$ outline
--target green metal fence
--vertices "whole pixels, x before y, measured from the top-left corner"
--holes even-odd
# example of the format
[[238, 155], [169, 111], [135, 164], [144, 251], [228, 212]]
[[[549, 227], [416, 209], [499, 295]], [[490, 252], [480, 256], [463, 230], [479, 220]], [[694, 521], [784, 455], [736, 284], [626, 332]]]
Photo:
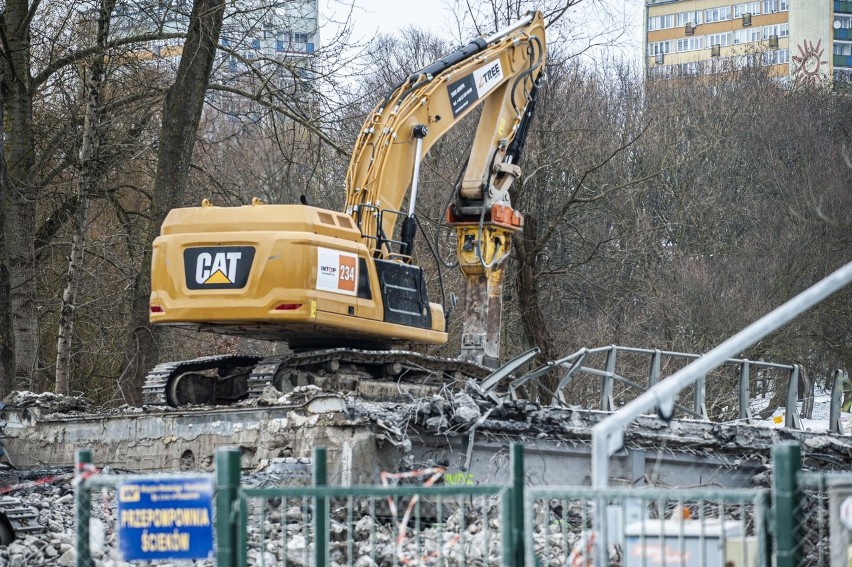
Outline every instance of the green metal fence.
[[[353, 565], [357, 567], [406, 565], [593, 566], [596, 551], [604, 550], [608, 565], [632, 567], [680, 566], [735, 567], [829, 567], [849, 565], [852, 540], [852, 473], [815, 474], [802, 472], [799, 446], [780, 443], [773, 452], [772, 490], [621, 488], [595, 489], [583, 487], [524, 487], [523, 449], [519, 444], [512, 447], [512, 481], [505, 485], [433, 485], [442, 471], [432, 470], [386, 475], [387, 486], [327, 486], [325, 449], [315, 450], [313, 486], [249, 488], [241, 477], [239, 449], [218, 450], [216, 458], [214, 510], [216, 557], [201, 564], [220, 567]], [[116, 488], [122, 484], [162, 478], [184, 478], [190, 475], [100, 475], [91, 464], [91, 453], [79, 451], [76, 484], [77, 526], [77, 566], [91, 567], [118, 560], [115, 550], [119, 534], [116, 519]], [[604, 521], [594, 522], [597, 513]], [[602, 526], [595, 534], [593, 524]]]
[[777, 567], [832, 567], [852, 565], [852, 472], [838, 472], [849, 467], [849, 463], [837, 463], [835, 472], [802, 472], [802, 458], [799, 446], [790, 442], [777, 446], [773, 455], [776, 497], [774, 501]]
[[[440, 470], [386, 476], [389, 481], [411, 482], [392, 486], [328, 487], [325, 448], [314, 451], [314, 484], [309, 487], [246, 488], [242, 485], [239, 449], [219, 449], [216, 456], [215, 487], [215, 564], [219, 567], [267, 566], [390, 565], [472, 565], [519, 566], [523, 564], [523, 446], [515, 445], [512, 450], [514, 476], [510, 485], [483, 485], [429, 486], [440, 477]], [[77, 528], [77, 566], [92, 567], [118, 557], [104, 557], [103, 552], [91, 547], [93, 530], [113, 549], [117, 548], [116, 488], [125, 483], [154, 478], [153, 475], [98, 475], [91, 463], [91, 452], [79, 451], [76, 484]], [[155, 475], [172, 478], [195, 477], [199, 475]]]
[[[594, 563], [596, 546], [603, 546], [609, 565], [654, 567], [666, 565], [670, 567], [702, 566], [761, 567], [769, 565], [768, 538], [765, 519], [769, 501], [769, 490], [680, 489], [624, 488], [597, 489], [579, 488], [528, 488], [526, 494], [526, 553], [526, 565], [589, 565]], [[603, 514], [600, 533], [592, 532], [595, 514]]]
[[[296, 488], [239, 488], [236, 493], [237, 508], [235, 542], [236, 556], [233, 565], [244, 566], [330, 565], [332, 560], [336, 565], [520, 565], [523, 555], [517, 553], [522, 543], [517, 527], [519, 522], [513, 513], [512, 486], [429, 486], [429, 480], [437, 479], [441, 472], [433, 469], [393, 476], [417, 482], [421, 485], [334, 487], [326, 485], [325, 450], [315, 451], [314, 487]], [[225, 476], [239, 479], [238, 462]], [[516, 445], [513, 456], [517, 460], [522, 459], [522, 448]]]

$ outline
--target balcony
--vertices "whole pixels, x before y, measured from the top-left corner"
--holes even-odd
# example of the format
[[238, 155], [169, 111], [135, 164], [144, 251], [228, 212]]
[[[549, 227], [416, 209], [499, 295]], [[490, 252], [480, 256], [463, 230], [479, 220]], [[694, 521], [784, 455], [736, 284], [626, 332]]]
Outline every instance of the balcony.
[[847, 67], [852, 68], [852, 55], [833, 55], [833, 65], [836, 67]]

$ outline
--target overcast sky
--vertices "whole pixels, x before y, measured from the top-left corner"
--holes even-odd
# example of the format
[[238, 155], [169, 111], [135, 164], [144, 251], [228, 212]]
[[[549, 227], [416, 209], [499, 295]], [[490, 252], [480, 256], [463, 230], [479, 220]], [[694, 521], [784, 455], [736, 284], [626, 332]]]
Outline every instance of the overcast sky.
[[[471, 38], [456, 38], [457, 33], [454, 27], [455, 19], [450, 8], [453, 0], [356, 0], [353, 14], [354, 30], [353, 41], [367, 42], [378, 33], [392, 34], [412, 25], [426, 29], [436, 34], [446, 36], [449, 40], [464, 41]], [[637, 57], [641, 46], [642, 14], [642, 0], [613, 0], [613, 6], [623, 7], [632, 26], [626, 32], [624, 40], [630, 44], [628, 51], [635, 51]], [[320, 0], [319, 6], [321, 19], [328, 18], [340, 19], [346, 16], [346, 1], [336, 0]], [[585, 10], [582, 3], [573, 10]]]
[[353, 15], [355, 26], [355, 33], [359, 39], [368, 40], [377, 33], [391, 34], [399, 30], [412, 25], [425, 28], [439, 34], [448, 32], [452, 17], [447, 5], [443, 0], [356, 0], [356, 10]]

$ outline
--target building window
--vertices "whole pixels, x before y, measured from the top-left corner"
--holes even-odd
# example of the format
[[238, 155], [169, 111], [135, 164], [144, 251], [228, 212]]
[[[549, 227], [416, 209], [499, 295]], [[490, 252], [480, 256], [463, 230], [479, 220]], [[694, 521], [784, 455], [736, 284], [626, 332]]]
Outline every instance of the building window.
[[789, 49], [780, 49], [776, 50], [768, 51], [763, 54], [763, 63], [766, 65], [773, 65], [784, 64], [789, 63]]
[[758, 0], [757, 1], [747, 2], [734, 5], [733, 10], [733, 17], [738, 18], [747, 13], [754, 15], [760, 15], [760, 1]]
[[648, 18], [648, 31], [653, 31], [662, 29], [666, 29], [674, 27], [675, 15], [673, 14], [664, 15], [651, 17]]
[[706, 45], [709, 47], [714, 45], [718, 45], [722, 47], [728, 46], [732, 44], [733, 39], [733, 35], [730, 31], [726, 33], [711, 34], [706, 37]]
[[775, 35], [779, 37], [787, 37], [789, 34], [789, 23], [784, 23], [780, 24], [765, 26], [763, 28], [763, 39], [768, 40], [770, 36]]
[[294, 33], [292, 34], [293, 42], [295, 43], [304, 44], [308, 42], [308, 34], [306, 33]]
[[763, 32], [762, 28], [745, 28], [747, 29], [734, 30], [733, 43], [735, 45], [760, 41], [763, 39]]
[[780, 11], [786, 11], [788, 8], [788, 0], [762, 0], [762, 13], [772, 13]]
[[703, 37], [699, 36], [697, 37], [689, 37], [678, 40], [677, 45], [677, 52], [683, 52], [694, 51], [699, 50], [703, 48]]
[[695, 11], [683, 12], [676, 14], [676, 27], [684, 27], [688, 23], [694, 26], [702, 23], [701, 13], [700, 9]]
[[729, 20], [731, 19], [731, 6], [725, 6], [716, 8], [706, 9], [704, 14], [706, 23], [710, 23], [715, 22]]
[[671, 52], [672, 48], [672, 41], [665, 41], [661, 42], [657, 42], [648, 44], [648, 56], [654, 56], [660, 54], [667, 54]]

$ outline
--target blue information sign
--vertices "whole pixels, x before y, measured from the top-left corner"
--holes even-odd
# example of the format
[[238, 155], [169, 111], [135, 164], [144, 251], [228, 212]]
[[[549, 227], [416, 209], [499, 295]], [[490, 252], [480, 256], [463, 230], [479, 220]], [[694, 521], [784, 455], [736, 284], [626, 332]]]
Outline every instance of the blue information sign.
[[124, 561], [166, 559], [203, 559], [213, 556], [213, 519], [212, 508], [213, 482], [210, 476], [167, 478], [122, 482], [117, 486], [118, 504], [118, 530], [120, 551]]

